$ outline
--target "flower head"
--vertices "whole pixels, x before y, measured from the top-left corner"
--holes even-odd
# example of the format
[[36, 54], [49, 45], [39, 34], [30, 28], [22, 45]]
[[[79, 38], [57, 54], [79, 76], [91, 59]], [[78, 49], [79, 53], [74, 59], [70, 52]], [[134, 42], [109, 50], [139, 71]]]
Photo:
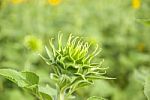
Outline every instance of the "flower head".
[[140, 0], [132, 0], [132, 7], [135, 9], [139, 9], [141, 5], [141, 4]]
[[52, 39], [49, 41], [51, 49], [51, 51], [47, 48], [49, 47], [45, 47], [49, 58], [47, 60], [46, 58], [42, 56], [42, 57], [47, 63], [47, 64], [55, 66], [58, 70], [56, 71], [58, 75], [61, 74], [67, 74], [76, 75], [80, 73], [88, 74], [86, 72], [87, 70], [92, 72], [93, 73], [97, 74], [106, 68], [101, 68], [101, 64], [99, 63], [95, 63], [91, 61], [99, 54], [101, 50], [99, 48], [97, 44], [94, 50], [91, 50], [91, 44], [82, 40], [80, 37], [75, 37], [70, 34], [70, 35], [67, 42], [65, 46], [62, 43], [62, 34], [60, 35], [58, 35], [58, 45], [56, 48], [53, 43], [53, 39]]
[[80, 37], [76, 37], [71, 34], [70, 35], [66, 44], [62, 44], [62, 34], [59, 34], [58, 37], [58, 41], [57, 46], [55, 46], [52, 39], [49, 41], [51, 50], [48, 49], [48, 47], [45, 47], [48, 57], [49, 58], [46, 58], [41, 55], [40, 56], [45, 60], [48, 65], [50, 65], [53, 71], [50, 75], [52, 80], [54, 80], [57, 84], [58, 87], [59, 85], [60, 90], [65, 88], [62, 87], [64, 86], [71, 94], [76, 88], [92, 84], [94, 79], [113, 79], [104, 76], [102, 75], [106, 74], [106, 69], [108, 68], [104, 68], [100, 65], [102, 65], [102, 61], [99, 62], [101, 63], [97, 63], [93, 62], [94, 59], [100, 52], [98, 45], [97, 44], [94, 50], [91, 50], [91, 44], [82, 40]]
[[26, 0], [11, 0], [11, 3], [14, 4], [19, 4], [24, 2]]
[[61, 2], [61, 0], [48, 0], [48, 3], [55, 6], [60, 4]]

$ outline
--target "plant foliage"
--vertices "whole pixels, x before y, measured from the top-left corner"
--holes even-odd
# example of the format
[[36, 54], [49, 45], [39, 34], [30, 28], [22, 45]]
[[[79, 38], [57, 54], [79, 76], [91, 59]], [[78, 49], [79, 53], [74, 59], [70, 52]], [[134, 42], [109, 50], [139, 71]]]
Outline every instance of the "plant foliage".
[[[42, 100], [56, 100], [68, 100], [68, 99], [73, 97], [72, 94], [79, 88], [93, 84], [95, 79], [113, 79], [111, 78], [103, 76], [106, 74], [106, 69], [108, 68], [104, 68], [100, 65], [102, 65], [102, 61], [99, 63], [93, 62], [94, 59], [100, 52], [97, 44], [94, 50], [90, 50], [91, 46], [88, 42], [84, 42], [80, 37], [75, 37], [70, 34], [70, 35], [66, 44], [67, 45], [62, 45], [62, 34], [58, 34], [58, 43], [56, 48], [54, 45], [52, 39], [49, 41], [51, 49], [50, 51], [48, 48], [49, 47], [45, 47], [48, 58], [41, 56], [46, 62], [50, 67], [52, 69], [52, 73], [50, 73], [50, 79], [55, 82], [56, 87], [57, 88], [53, 89], [47, 85], [46, 87], [41, 87], [39, 84], [39, 76], [32, 72], [26, 72], [28, 71], [23, 72], [19, 72], [15, 70], [9, 69], [0, 69], [0, 75], [1, 75], [15, 83], [20, 87], [29, 91], [38, 98]], [[98, 100], [98, 98], [94, 97], [92, 97], [87, 100], [92, 100], [92, 98]]]

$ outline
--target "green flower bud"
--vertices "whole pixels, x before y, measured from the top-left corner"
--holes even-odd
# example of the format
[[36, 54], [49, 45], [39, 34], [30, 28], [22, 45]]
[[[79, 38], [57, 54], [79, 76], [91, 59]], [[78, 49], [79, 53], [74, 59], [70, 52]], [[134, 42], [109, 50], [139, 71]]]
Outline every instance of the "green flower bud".
[[90, 43], [84, 41], [79, 37], [75, 37], [71, 35], [70, 35], [66, 44], [62, 44], [62, 34], [59, 34], [58, 37], [57, 47], [53, 43], [53, 39], [50, 39], [49, 44], [50, 42], [50, 48], [52, 49], [48, 49], [48, 47], [45, 47], [48, 57], [48, 58], [41, 56], [52, 69], [54, 71], [50, 74], [50, 78], [56, 83], [58, 89], [61, 93], [63, 90], [63, 94], [66, 94], [67, 92], [67, 95], [72, 94], [77, 88], [93, 84], [93, 80], [98, 79], [113, 79], [104, 76], [102, 76], [106, 74], [106, 69], [108, 68], [104, 68], [101, 66], [103, 61], [100, 61], [100, 63], [93, 62], [94, 58], [100, 53], [101, 49], [99, 49], [98, 45], [96, 45], [94, 50], [92, 50], [91, 45]]
[[35, 51], [40, 52], [42, 51], [42, 45], [43, 47], [42, 42], [42, 40], [32, 35], [29, 35], [24, 38], [24, 43], [27, 48], [35, 52]]

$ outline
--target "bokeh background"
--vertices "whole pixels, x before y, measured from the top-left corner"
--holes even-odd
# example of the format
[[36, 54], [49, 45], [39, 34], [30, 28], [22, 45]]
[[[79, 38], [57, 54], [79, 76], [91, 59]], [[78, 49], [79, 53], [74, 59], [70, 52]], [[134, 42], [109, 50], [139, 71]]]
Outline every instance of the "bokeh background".
[[[114, 80], [103, 80], [95, 81], [95, 85], [88, 87], [82, 88], [73, 94], [77, 96], [76, 100], [85, 100], [90, 96], [100, 96], [108, 99], [109, 100], [147, 100], [144, 91], [145, 78], [150, 72], [150, 25], [149, 21], [150, 15], [150, 0], [0, 0], [0, 68], [10, 68], [20, 70], [27, 70], [36, 72], [40, 77], [41, 84], [45, 83], [49, 83], [49, 67], [38, 55], [38, 53], [45, 54], [44, 46], [48, 44], [48, 40], [53, 37], [57, 37], [58, 33], [63, 33], [64, 37], [64, 41], [66, 41], [66, 37], [71, 33], [74, 35], [84, 37], [88, 41], [93, 43], [97, 43], [102, 47], [102, 51], [96, 60], [105, 59], [103, 66], [109, 67], [108, 71], [107, 69], [108, 76], [117, 78]], [[0, 78], [0, 100], [36, 100], [33, 96], [17, 87], [16, 85], [9, 81], [1, 77]]]

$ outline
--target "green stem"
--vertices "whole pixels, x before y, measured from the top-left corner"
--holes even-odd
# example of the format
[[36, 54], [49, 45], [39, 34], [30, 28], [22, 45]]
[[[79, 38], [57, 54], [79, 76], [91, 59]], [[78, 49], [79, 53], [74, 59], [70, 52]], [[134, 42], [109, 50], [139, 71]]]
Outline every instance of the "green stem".
[[58, 100], [65, 100], [64, 97], [65, 97], [64, 92], [60, 92], [58, 96]]

